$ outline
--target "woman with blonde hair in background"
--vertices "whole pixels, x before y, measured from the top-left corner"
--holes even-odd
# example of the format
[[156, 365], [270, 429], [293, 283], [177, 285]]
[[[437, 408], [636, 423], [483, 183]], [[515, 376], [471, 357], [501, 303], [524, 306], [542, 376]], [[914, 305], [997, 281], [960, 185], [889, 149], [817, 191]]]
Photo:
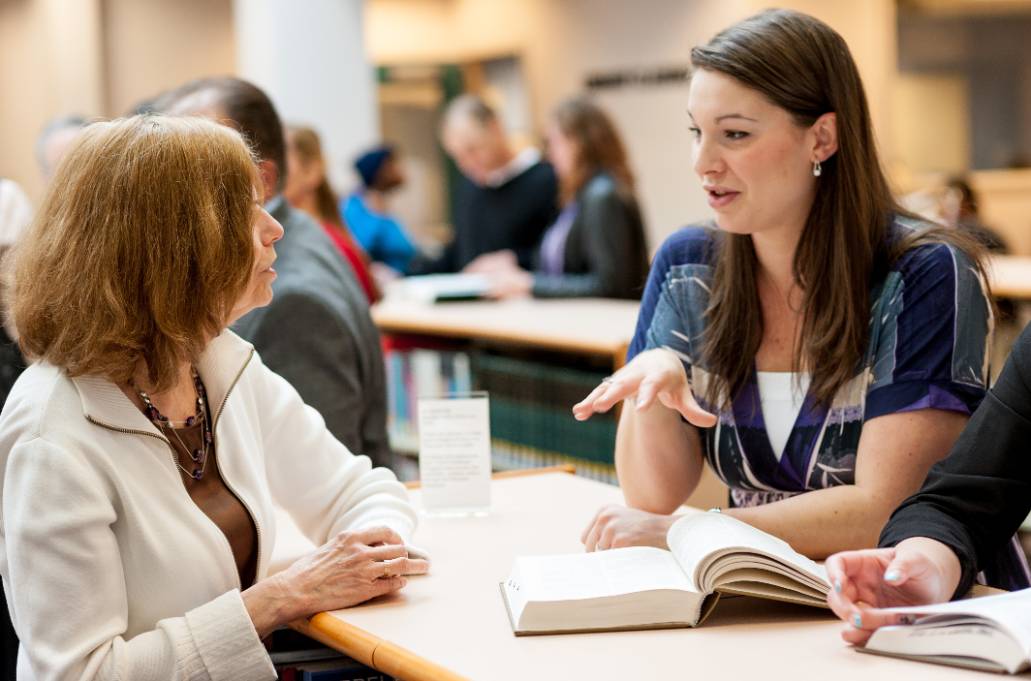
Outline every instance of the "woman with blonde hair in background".
[[[404, 574], [426, 572], [426, 562], [409, 556], [406, 545], [417, 520], [403, 487], [387, 469], [372, 469], [369, 460], [345, 449], [286, 381], [266, 368], [252, 347], [227, 329], [234, 320], [271, 300], [276, 243], [284, 231], [260, 204], [260, 181], [254, 159], [238, 133], [204, 118], [137, 117], [89, 126], [61, 165], [31, 229], [14, 252], [11, 309], [22, 349], [36, 362], [18, 378], [0, 418], [1, 523], [0, 568], [12, 618], [21, 642], [18, 679], [271, 680], [277, 676], [261, 639], [282, 624], [323, 610], [346, 607], [404, 587]], [[267, 574], [277, 530], [273, 503], [283, 508], [318, 549], [273, 576]]]
[[337, 208], [338, 200], [328, 182], [326, 167], [319, 136], [312, 128], [301, 126], [288, 126], [286, 133], [288, 170], [283, 195], [292, 206], [307, 213], [319, 222], [350, 266], [370, 303], [379, 299], [380, 293], [370, 271], [367, 255], [343, 222]]

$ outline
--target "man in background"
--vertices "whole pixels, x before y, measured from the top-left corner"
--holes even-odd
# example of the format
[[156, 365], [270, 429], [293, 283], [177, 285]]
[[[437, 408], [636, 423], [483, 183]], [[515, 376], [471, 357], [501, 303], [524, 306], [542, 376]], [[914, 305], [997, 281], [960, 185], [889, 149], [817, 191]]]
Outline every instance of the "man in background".
[[463, 175], [455, 191], [453, 210], [454, 237], [437, 259], [416, 259], [409, 271], [414, 274], [458, 272], [479, 256], [488, 253], [511, 251], [521, 268], [533, 270], [533, 253], [543, 233], [555, 217], [557, 209], [557, 181], [552, 166], [542, 162], [537, 149], [527, 149], [519, 153], [514, 151], [494, 110], [481, 99], [472, 95], [462, 95], [451, 102], [444, 115], [441, 135], [443, 146]]
[[287, 166], [283, 127], [273, 104], [264, 92], [250, 83], [236, 78], [224, 77], [196, 80], [159, 99], [155, 108], [174, 115], [203, 115], [233, 127], [243, 134], [258, 157], [266, 210], [283, 226], [284, 236], [275, 246], [277, 255], [273, 302], [242, 317], [232, 329], [254, 345], [265, 364], [292, 384], [307, 404], [319, 411], [331, 432], [354, 453], [368, 455], [375, 465], [390, 466], [391, 459], [386, 430], [386, 386], [379, 334], [370, 317], [368, 303], [351, 270], [323, 230], [309, 216], [290, 207], [282, 196]]

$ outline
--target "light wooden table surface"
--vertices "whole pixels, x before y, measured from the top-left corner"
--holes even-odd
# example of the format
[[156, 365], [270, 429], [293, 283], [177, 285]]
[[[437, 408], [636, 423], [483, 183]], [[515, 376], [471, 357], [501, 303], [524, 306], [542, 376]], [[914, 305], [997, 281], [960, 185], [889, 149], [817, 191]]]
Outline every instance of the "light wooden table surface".
[[379, 329], [386, 333], [409, 333], [461, 339], [479, 339], [554, 350], [612, 357], [614, 369], [622, 365], [635, 328], [639, 304], [633, 301], [582, 298], [578, 299], [530, 299], [441, 303], [433, 304], [388, 298], [372, 306], [372, 317]]
[[991, 282], [992, 292], [994, 296], [1021, 300], [1031, 300], [1031, 257], [1022, 256], [994, 255], [989, 258], [988, 274]]
[[581, 551], [579, 535], [600, 505], [622, 501], [618, 488], [566, 474], [555, 473], [493, 481], [491, 513], [485, 517], [453, 518], [424, 517], [415, 542], [429, 551], [433, 559], [431, 575], [411, 579], [402, 593], [353, 608], [317, 615], [301, 626], [304, 631], [354, 657], [407, 681], [470, 679], [496, 681], [675, 679], [721, 679], [845, 681], [987, 679], [983, 673], [858, 654], [839, 639], [840, 622], [822, 610], [743, 598], [721, 600], [712, 616], [700, 628], [533, 637], [513, 637], [497, 584], [507, 577], [516, 555]]

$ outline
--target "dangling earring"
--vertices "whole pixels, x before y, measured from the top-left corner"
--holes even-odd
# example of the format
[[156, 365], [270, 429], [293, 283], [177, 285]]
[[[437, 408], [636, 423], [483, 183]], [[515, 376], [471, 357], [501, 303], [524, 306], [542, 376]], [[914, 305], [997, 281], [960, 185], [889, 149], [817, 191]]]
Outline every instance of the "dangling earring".
[[814, 177], [820, 177], [822, 173], [822, 169], [821, 162], [817, 160], [813, 162], [812, 173]]

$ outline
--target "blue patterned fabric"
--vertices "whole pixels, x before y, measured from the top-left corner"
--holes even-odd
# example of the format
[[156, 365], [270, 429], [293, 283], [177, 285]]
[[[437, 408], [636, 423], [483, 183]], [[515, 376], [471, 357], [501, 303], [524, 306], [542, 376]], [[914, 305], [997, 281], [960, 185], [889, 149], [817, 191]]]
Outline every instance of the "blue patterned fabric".
[[[895, 262], [883, 279], [872, 286], [869, 345], [853, 379], [840, 388], [830, 405], [819, 405], [810, 391], [806, 396], [779, 461], [766, 434], [755, 372], [719, 417], [718, 425], [701, 431], [705, 457], [730, 489], [733, 505], [750, 506], [772, 502], [804, 492], [853, 482], [859, 441], [865, 421], [879, 416], [929, 408], [971, 414], [985, 394], [988, 374], [988, 338], [991, 322], [985, 287], [964, 253], [942, 243], [914, 247]], [[711, 377], [701, 351], [711, 287], [717, 232], [703, 227], [688, 227], [668, 238], [655, 257], [644, 294], [634, 339], [628, 353], [628, 361], [643, 350], [665, 346], [682, 359], [699, 403], [708, 410], [715, 411], [703, 398]], [[893, 222], [892, 239], [920, 226], [901, 217]]]

